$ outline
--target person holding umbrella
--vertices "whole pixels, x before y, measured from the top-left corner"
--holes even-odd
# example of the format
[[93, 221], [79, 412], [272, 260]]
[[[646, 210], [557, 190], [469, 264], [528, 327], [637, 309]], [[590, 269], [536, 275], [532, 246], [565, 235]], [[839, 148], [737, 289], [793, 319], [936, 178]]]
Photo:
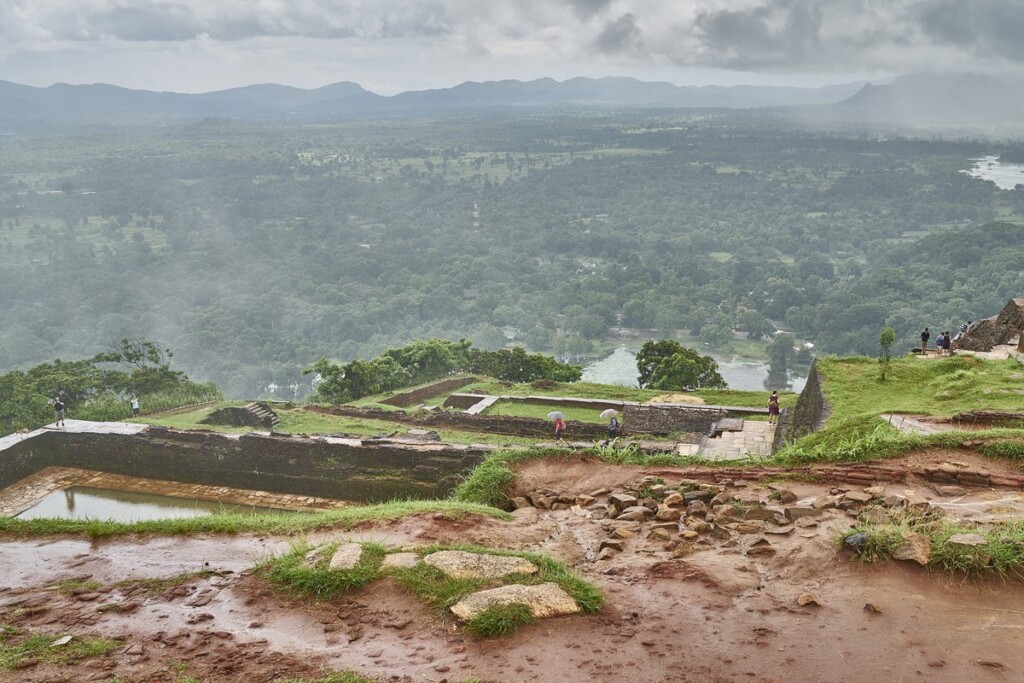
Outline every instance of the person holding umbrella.
[[607, 409], [601, 413], [601, 417], [605, 419], [610, 419], [608, 430], [608, 440], [604, 443], [609, 444], [617, 438], [620, 426], [620, 422], [617, 418], [617, 411], [614, 409]]
[[565, 430], [566, 426], [563, 414], [557, 411], [554, 411], [548, 414], [549, 419], [555, 419], [555, 438], [560, 441]]

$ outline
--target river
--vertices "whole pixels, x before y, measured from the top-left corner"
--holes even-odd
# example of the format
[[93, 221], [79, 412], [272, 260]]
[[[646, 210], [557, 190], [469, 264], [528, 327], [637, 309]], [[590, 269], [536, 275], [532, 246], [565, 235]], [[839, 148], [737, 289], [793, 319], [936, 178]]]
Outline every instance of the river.
[[[608, 356], [584, 365], [582, 381], [637, 387], [636, 353], [638, 349], [620, 347]], [[727, 358], [711, 353], [718, 364], [720, 373], [731, 389], [758, 391], [766, 390], [764, 384], [768, 376], [768, 366], [765, 362], [753, 360], [743, 360], [732, 357]], [[795, 391], [801, 391], [806, 381], [805, 377], [790, 376], [791, 388]]]
[[975, 163], [971, 169], [960, 171], [970, 176], [995, 183], [998, 188], [1006, 190], [1014, 190], [1019, 185], [1024, 183], [1024, 165], [1018, 164], [1004, 163], [1000, 161], [998, 156], [988, 156], [970, 160]]

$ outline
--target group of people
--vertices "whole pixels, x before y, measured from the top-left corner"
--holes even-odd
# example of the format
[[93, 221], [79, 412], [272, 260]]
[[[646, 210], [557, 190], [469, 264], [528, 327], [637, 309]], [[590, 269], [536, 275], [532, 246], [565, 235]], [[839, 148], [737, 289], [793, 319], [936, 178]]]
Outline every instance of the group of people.
[[[952, 339], [948, 330], [939, 334], [935, 342], [935, 346], [937, 351], [937, 355], [952, 355], [951, 346]], [[921, 344], [921, 351], [922, 355], [927, 355], [928, 351], [928, 344], [931, 338], [931, 333], [928, 327], [925, 327], [920, 336]]]
[[[618, 437], [621, 424], [616, 415], [611, 415], [608, 428], [608, 438], [605, 444], [608, 444]], [[563, 417], [559, 415], [555, 419], [555, 440], [560, 441], [566, 429], [566, 424]]]

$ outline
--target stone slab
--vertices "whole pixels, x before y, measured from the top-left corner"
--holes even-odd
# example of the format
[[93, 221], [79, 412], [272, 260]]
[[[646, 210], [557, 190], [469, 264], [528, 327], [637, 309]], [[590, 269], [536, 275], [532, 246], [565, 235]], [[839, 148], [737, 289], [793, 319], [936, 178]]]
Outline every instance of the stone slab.
[[361, 558], [363, 550], [363, 545], [356, 543], [343, 543], [335, 552], [331, 559], [329, 566], [329, 570], [346, 570], [354, 568]]
[[402, 569], [415, 567], [419, 562], [420, 558], [418, 554], [410, 552], [402, 552], [400, 553], [393, 553], [386, 555], [382, 563], [382, 568], [386, 569], [391, 568]]
[[522, 604], [528, 606], [535, 618], [542, 618], [579, 613], [581, 609], [574, 599], [554, 582], [528, 586], [515, 584], [477, 592], [462, 599], [451, 608], [452, 613], [461, 620], [470, 620], [491, 607], [501, 605]]
[[534, 574], [539, 571], [536, 565], [520, 557], [483, 554], [460, 551], [439, 551], [425, 557], [424, 562], [439, 569], [451, 578], [470, 578], [497, 579], [514, 573], [529, 574]]

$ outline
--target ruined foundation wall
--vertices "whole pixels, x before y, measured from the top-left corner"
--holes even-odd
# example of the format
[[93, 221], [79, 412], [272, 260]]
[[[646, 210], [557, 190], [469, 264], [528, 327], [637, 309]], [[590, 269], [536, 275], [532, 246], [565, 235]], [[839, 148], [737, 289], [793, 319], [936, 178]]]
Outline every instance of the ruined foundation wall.
[[816, 360], [810, 367], [805, 387], [798, 398], [796, 405], [787, 416], [786, 423], [777, 429], [776, 448], [781, 444], [780, 434], [787, 440], [792, 441], [819, 429], [829, 414], [829, 407], [822, 386]]
[[488, 453], [487, 449], [452, 446], [407, 447], [395, 444], [341, 443], [320, 439], [258, 435], [229, 436], [210, 432], [182, 432], [152, 427], [139, 434], [78, 433], [50, 432], [22, 441], [0, 453], [0, 488], [50, 466], [74, 467], [148, 478], [367, 502], [380, 502], [398, 498], [435, 498], [449, 494], [460, 476], [479, 464]]
[[383, 404], [399, 407], [405, 407], [424, 403], [427, 399], [460, 389], [479, 380], [475, 377], [460, 377], [440, 381], [409, 391], [396, 394], [379, 402]]

